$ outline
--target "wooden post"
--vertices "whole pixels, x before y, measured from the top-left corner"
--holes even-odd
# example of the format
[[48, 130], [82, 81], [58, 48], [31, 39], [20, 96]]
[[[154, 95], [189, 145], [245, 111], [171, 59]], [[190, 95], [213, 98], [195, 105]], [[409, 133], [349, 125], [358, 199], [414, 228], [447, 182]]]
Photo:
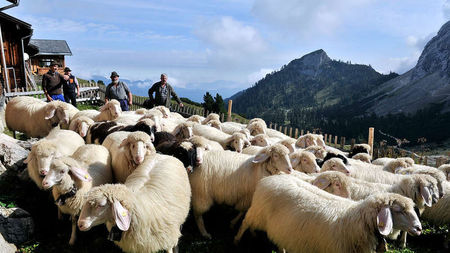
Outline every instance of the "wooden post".
[[298, 128], [296, 128], [295, 131], [295, 139], [299, 138], [298, 137]]
[[221, 113], [221, 122], [224, 122], [224, 113]]
[[315, 134], [316, 134], [316, 130], [314, 128], [312, 133]]
[[334, 146], [337, 147], [338, 137], [339, 136], [335, 136], [334, 142]]
[[304, 135], [304, 130], [302, 128], [301, 133], [300, 135], [302, 135], [300, 136]]
[[326, 145], [327, 143], [327, 134], [324, 134], [324, 141]]
[[311, 133], [309, 132], [311, 131], [307, 130], [307, 134]]
[[277, 123], [275, 123], [274, 126], [273, 130], [274, 128], [276, 131], [277, 127]]
[[424, 158], [424, 165], [428, 165], [428, 158], [426, 155]]
[[345, 143], [345, 137], [341, 137], [340, 145], [341, 149], [344, 149]]
[[270, 128], [272, 128], [272, 122], [270, 122], [269, 127]]
[[329, 138], [328, 142], [330, 146], [332, 143], [332, 135], [331, 134], [328, 136]]
[[279, 132], [282, 132], [282, 125], [280, 125], [279, 128]]
[[370, 155], [373, 156], [373, 151], [374, 135], [374, 129], [375, 128], [371, 127], [369, 129], [368, 142], [369, 147], [370, 145]]
[[352, 150], [356, 142], [356, 141], [353, 137], [351, 140], [351, 150]]
[[287, 134], [287, 128], [289, 127], [285, 126], [284, 133], [286, 136]]
[[289, 134], [290, 137], [294, 136], [292, 135], [293, 131], [292, 127], [290, 127]]
[[228, 103], [228, 114], [227, 114], [228, 116], [227, 121], [230, 122], [231, 122], [231, 118], [232, 106], [232, 100], [229, 100]]

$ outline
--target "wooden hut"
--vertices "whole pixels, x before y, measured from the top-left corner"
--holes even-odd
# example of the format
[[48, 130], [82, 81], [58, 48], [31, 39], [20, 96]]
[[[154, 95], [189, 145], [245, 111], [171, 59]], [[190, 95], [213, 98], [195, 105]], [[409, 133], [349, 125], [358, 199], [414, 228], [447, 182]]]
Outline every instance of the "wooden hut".
[[27, 84], [26, 69], [24, 54], [24, 48], [28, 43], [33, 32], [31, 25], [27, 23], [0, 11], [0, 62], [1, 67], [0, 69], [2, 78], [4, 81], [5, 88], [7, 92], [16, 91], [21, 88], [25, 88]]
[[53, 60], [59, 63], [59, 67], [58, 71], [62, 73], [65, 66], [65, 56], [71, 56], [72, 53], [66, 41], [64, 40], [53, 40], [35, 39], [31, 39], [29, 43], [28, 48], [33, 49], [38, 52], [30, 57], [31, 67], [32, 72], [38, 75], [42, 75], [48, 72], [50, 64]]

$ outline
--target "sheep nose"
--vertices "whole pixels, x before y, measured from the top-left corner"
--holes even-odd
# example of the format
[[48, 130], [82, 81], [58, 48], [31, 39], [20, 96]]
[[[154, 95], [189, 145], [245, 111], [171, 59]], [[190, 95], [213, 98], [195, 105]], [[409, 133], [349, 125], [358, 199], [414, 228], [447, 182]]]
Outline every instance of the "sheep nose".
[[39, 170], [39, 173], [42, 175], [46, 175], [47, 173], [47, 171], [45, 170]]

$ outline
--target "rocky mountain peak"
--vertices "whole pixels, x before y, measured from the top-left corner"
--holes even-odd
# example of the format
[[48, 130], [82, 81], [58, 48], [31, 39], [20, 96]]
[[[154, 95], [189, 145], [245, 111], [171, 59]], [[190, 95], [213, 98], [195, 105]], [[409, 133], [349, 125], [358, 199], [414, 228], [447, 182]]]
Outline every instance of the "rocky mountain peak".
[[414, 81], [436, 72], [439, 72], [450, 77], [450, 21], [442, 26], [437, 35], [430, 40], [426, 45], [411, 76], [411, 81]]
[[320, 67], [321, 66], [331, 61], [331, 60], [328, 56], [324, 50], [320, 49], [305, 55], [299, 59], [294, 60], [290, 62], [288, 66], [297, 69], [297, 71], [301, 74], [307, 75], [310, 76], [316, 76]]

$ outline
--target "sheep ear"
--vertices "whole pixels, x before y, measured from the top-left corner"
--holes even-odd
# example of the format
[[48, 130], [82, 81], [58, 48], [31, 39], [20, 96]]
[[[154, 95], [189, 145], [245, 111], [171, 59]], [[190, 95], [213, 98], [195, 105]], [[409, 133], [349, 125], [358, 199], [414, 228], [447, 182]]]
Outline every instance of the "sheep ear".
[[45, 111], [45, 115], [44, 119], [48, 120], [49, 119], [50, 119], [55, 115], [56, 109], [53, 105], [48, 105]]
[[319, 179], [314, 181], [313, 184], [315, 186], [323, 190], [328, 187], [331, 183], [330, 181], [324, 178], [319, 178]]
[[129, 143], [128, 138], [125, 138], [119, 146], [119, 148], [121, 148], [127, 146]]
[[146, 146], [149, 151], [153, 153], [157, 151], [156, 150], [152, 142], [148, 142], [150, 143], [146, 143]]
[[106, 106], [108, 105], [106, 104], [102, 106], [101, 105], [100, 110], [101, 112], [106, 110], [110, 107]]
[[22, 162], [26, 164], [30, 163], [33, 158], [33, 156], [32, 152], [30, 152], [27, 157], [27, 158]]
[[297, 142], [297, 146], [302, 147], [300, 148], [304, 148], [306, 146], [305, 143], [305, 138], [304, 137], [300, 137]]
[[115, 200], [113, 204], [113, 209], [114, 217], [117, 227], [122, 231], [126, 231], [128, 230], [130, 226], [131, 220], [130, 216], [129, 211], [122, 206], [119, 201]]
[[391, 233], [393, 226], [393, 224], [391, 212], [389, 208], [389, 207], [384, 206], [386, 207], [382, 207], [377, 216], [377, 224], [380, 234], [385, 235], [385, 236]]
[[307, 147], [308, 146], [314, 145], [313, 141], [312, 143], [311, 140], [308, 138], [306, 138], [305, 142]]
[[86, 170], [81, 168], [75, 167], [70, 166], [69, 169], [72, 173], [74, 176], [83, 181], [88, 182], [92, 181], [92, 178]]
[[178, 126], [173, 130], [172, 134], [175, 136], [177, 136], [179, 133], [181, 129], [181, 128], [182, 127]]
[[261, 153], [256, 155], [253, 160], [252, 162], [255, 163], [261, 163], [268, 159], [270, 156], [264, 152]]
[[431, 207], [432, 205], [432, 198], [429, 190], [426, 186], [425, 188], [422, 184], [422, 186], [420, 186], [420, 193], [424, 201], [426, 206]]

